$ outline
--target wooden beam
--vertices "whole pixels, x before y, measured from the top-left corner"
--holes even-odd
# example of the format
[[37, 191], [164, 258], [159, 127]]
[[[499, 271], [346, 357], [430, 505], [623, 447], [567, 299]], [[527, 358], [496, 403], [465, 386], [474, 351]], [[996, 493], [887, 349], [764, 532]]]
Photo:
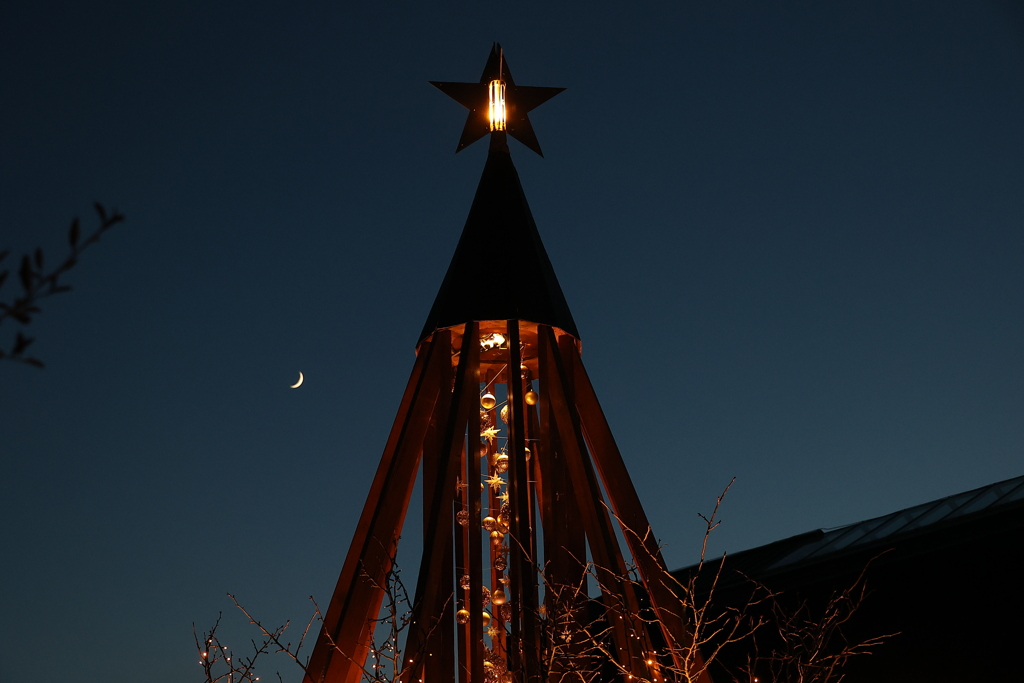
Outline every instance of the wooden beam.
[[[622, 530], [666, 639], [672, 646], [676, 668], [687, 665], [679, 660], [682, 650], [692, 648], [693, 640], [683, 620], [684, 607], [678, 594], [678, 585], [668, 572], [657, 539], [654, 535], [604, 414], [575, 345], [564, 344], [561, 349], [563, 358], [573, 369], [575, 399], [586, 441]], [[699, 669], [704, 668], [700, 653], [693, 647], [695, 660], [689, 665]], [[711, 683], [710, 676], [705, 672], [695, 680], [701, 683]]]
[[[455, 498], [461, 452], [465, 448], [467, 424], [470, 412], [477, 411], [479, 386], [478, 375], [480, 346], [476, 335], [467, 333], [463, 337], [454, 389], [447, 399], [452, 405], [437, 411], [438, 420], [445, 422], [444, 433], [438, 453], [439, 461], [437, 465], [438, 477], [429, 506], [423, 543], [424, 554], [421, 562], [411, 625], [406, 639], [402, 679], [408, 683], [419, 683], [425, 660], [433, 658], [433, 653], [427, 652], [423, 646], [429, 640], [431, 632], [437, 628], [452, 628], [439, 620], [445, 605], [455, 599], [456, 592], [451, 571], [445, 576], [445, 566], [450, 565], [452, 530], [452, 502]], [[450, 671], [440, 676], [440, 680], [454, 680], [454, 672]]]
[[368, 648], [369, 615], [376, 617], [383, 595], [382, 584], [391, 567], [391, 561], [412, 492], [422, 444], [439, 391], [439, 363], [450, 363], [448, 354], [437, 352], [435, 343], [430, 342], [421, 347], [348, 552], [303, 679], [305, 683], [359, 683]]
[[[471, 683], [483, 683], [482, 579], [481, 575], [482, 561], [480, 525], [482, 521], [480, 448], [479, 371], [479, 356], [477, 356], [476, 373], [476, 402], [468, 414], [467, 437], [467, 461], [468, 469], [466, 482], [470, 509], [468, 559], [470, 582], [469, 599], [467, 607], [471, 615], [468, 624], [468, 643], [470, 658], [470, 674], [469, 679]], [[475, 353], [479, 355], [479, 341], [480, 335], [478, 322], [471, 322], [466, 325], [464, 335], [474, 341]]]
[[[453, 372], [450, 363], [440, 365], [440, 381], [442, 399], [438, 402], [425, 439], [422, 461], [422, 508], [423, 538], [427, 537], [432, 522], [431, 507], [435, 499], [437, 489], [444, 487], [444, 459], [451, 448], [445, 443], [445, 427], [453, 402], [443, 398], [447, 389], [453, 386]], [[423, 648], [431, 655], [430, 660], [431, 678], [438, 683], [445, 676], [437, 677], [436, 672], [454, 672], [453, 614], [453, 598], [429, 608], [438, 610], [427, 617], [437, 624], [429, 628]], [[442, 554], [441, 580], [453, 585], [452, 539], [450, 534], [442, 537]], [[436, 342], [443, 348], [451, 348], [451, 329], [437, 330], [434, 336]], [[415, 612], [416, 607], [423, 604], [421, 595], [417, 594], [413, 602], [414, 614], [412, 623], [423, 622], [422, 615]], [[413, 680], [424, 678], [421, 672], [413, 676]], [[453, 526], [449, 520], [448, 528]], [[450, 514], [454, 516], [454, 508]]]
[[638, 646], [631, 625], [640, 613], [639, 602], [627, 577], [627, 570], [586, 450], [586, 446], [572, 402], [572, 384], [558, 351], [552, 331], [548, 328], [542, 332], [543, 353], [548, 357], [549, 367], [555, 371], [547, 377], [546, 392], [554, 412], [556, 425], [566, 458], [569, 475], [582, 489], [575, 500], [580, 509], [596, 572], [610, 620], [616, 651], [613, 655], [624, 670], [637, 677], [645, 675], [644, 654]]
[[[508, 654], [510, 664], [519, 658], [524, 681], [537, 681], [539, 674], [539, 639], [536, 621], [537, 603], [537, 580], [535, 558], [530, 556], [531, 540], [534, 531], [530, 524], [530, 499], [528, 468], [525, 456], [526, 440], [524, 391], [520, 367], [522, 363], [520, 345], [519, 324], [517, 320], [508, 320], [507, 325], [509, 344], [509, 359], [507, 374], [510, 437], [509, 441], [511, 466], [508, 486], [511, 500], [510, 541], [512, 595], [514, 612], [518, 612], [519, 619], [513, 618], [513, 646]], [[521, 660], [517, 650], [521, 650]]]

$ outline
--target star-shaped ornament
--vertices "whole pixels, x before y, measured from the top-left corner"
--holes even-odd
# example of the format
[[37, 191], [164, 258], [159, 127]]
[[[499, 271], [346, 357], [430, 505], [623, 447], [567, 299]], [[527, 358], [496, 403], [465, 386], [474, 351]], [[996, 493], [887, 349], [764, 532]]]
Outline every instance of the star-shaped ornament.
[[505, 482], [499, 475], [495, 474], [485, 480], [485, 483], [489, 485], [493, 490], [494, 492], [498, 492]]
[[481, 432], [481, 437], [486, 438], [488, 442], [493, 442], [497, 436], [500, 430], [494, 427], [489, 427]]
[[[556, 87], [516, 86], [500, 45], [495, 43], [490, 54], [479, 83], [441, 82], [429, 82], [470, 110], [456, 153], [488, 134], [500, 139], [500, 143], [504, 144], [504, 133], [508, 134], [538, 154], [543, 156], [539, 143], [528, 116], [529, 112], [564, 90]], [[504, 130], [496, 129], [491, 120], [491, 83], [500, 81], [504, 86]]]

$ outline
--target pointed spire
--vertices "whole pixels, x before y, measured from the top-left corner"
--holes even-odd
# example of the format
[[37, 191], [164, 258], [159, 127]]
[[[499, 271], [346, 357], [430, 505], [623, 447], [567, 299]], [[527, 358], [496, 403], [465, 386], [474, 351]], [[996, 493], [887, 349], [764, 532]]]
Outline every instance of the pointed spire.
[[464, 324], [469, 321], [518, 319], [557, 327], [577, 338], [579, 333], [538, 232], [517, 173], [507, 150], [492, 148], [489, 153], [476, 194], [459, 243], [420, 337], [420, 343], [438, 329]]

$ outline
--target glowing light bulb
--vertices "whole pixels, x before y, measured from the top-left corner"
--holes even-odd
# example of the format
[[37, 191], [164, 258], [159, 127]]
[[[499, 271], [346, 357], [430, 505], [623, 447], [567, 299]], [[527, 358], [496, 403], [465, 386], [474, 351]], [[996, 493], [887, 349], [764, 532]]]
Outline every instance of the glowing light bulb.
[[481, 338], [480, 341], [482, 351], [487, 351], [498, 348], [507, 348], [507, 342], [505, 336], [500, 333], [492, 333]]
[[489, 84], [488, 90], [489, 100], [488, 112], [491, 131], [504, 131], [506, 128], [506, 116], [505, 85], [502, 80], [492, 80]]

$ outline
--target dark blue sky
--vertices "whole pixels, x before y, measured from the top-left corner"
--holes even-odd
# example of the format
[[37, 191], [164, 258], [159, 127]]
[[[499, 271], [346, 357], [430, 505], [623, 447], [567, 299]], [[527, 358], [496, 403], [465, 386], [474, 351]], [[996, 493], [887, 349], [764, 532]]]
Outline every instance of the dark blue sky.
[[[582, 335], [585, 361], [670, 565], [688, 564], [699, 551], [699, 518], [734, 475], [713, 549], [736, 551], [815, 528], [846, 524], [1023, 473], [1024, 449], [1024, 9], [1015, 1], [748, 2], [459, 4], [219, 3], [182, 2], [7, 3], [0, 14], [0, 246], [61, 255], [68, 221], [98, 199], [129, 216], [71, 272], [72, 293], [49, 301], [31, 329], [46, 370], [0, 365], [0, 506], [5, 560], [0, 567], [0, 682], [199, 680], [189, 624], [209, 625], [232, 591], [268, 621], [307, 616], [306, 595], [328, 600], [412, 364], [414, 344], [458, 239], [485, 157], [483, 142], [454, 156], [464, 111], [425, 81], [477, 79], [493, 40], [502, 41], [517, 83], [569, 88], [531, 115], [547, 158], [513, 143], [513, 155], [543, 238]], [[496, 258], [492, 288], [510, 278]], [[287, 389], [301, 369], [308, 379], [300, 390]], [[401, 546], [411, 565], [418, 539]]]

